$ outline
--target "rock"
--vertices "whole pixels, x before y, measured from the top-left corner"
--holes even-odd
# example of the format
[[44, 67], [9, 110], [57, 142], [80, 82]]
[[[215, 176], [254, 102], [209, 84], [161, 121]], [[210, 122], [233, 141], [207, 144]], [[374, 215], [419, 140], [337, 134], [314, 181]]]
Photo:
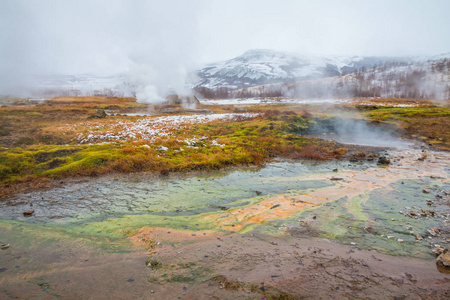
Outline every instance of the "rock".
[[338, 169], [336, 168], [331, 171], [335, 172], [338, 172]]
[[423, 208], [421, 209], [423, 213], [428, 214], [432, 215], [430, 216], [435, 216], [435, 211], [431, 210], [428, 210]]
[[443, 253], [445, 249], [441, 247], [436, 247], [431, 251], [437, 256], [438, 256], [442, 254]]
[[1, 249], [4, 250], [8, 249], [10, 246], [10, 244], [3, 244], [2, 246], [1, 244]]
[[411, 212], [407, 213], [407, 215], [413, 218], [421, 216], [420, 215], [418, 212], [414, 211], [409, 211]]
[[428, 156], [426, 152], [424, 151], [421, 156], [421, 157], [418, 158], [418, 161], [424, 161], [427, 157]]
[[450, 254], [449, 249], [445, 249], [442, 254], [440, 254], [437, 258], [437, 263], [443, 267], [448, 268], [450, 268]]
[[104, 118], [106, 117], [106, 113], [105, 110], [101, 109], [99, 109], [95, 114], [90, 117], [91, 118]]
[[370, 233], [373, 233], [373, 227], [371, 226], [367, 226], [363, 228], [365, 229], [364, 230]]
[[344, 180], [344, 178], [336, 177], [331, 177], [330, 180], [335, 181], [339, 181]]
[[440, 232], [440, 228], [432, 227], [426, 231], [428, 231], [428, 232], [431, 236], [435, 236], [439, 234]]
[[405, 242], [403, 241], [405, 240], [401, 239], [396, 240], [400, 243]]
[[389, 159], [384, 156], [380, 156], [378, 159], [378, 160], [377, 164], [382, 165], [387, 165], [391, 163], [390, 160], [391, 159]]
[[424, 238], [421, 236], [422, 235], [416, 234], [415, 238], [416, 236], [416, 240], [421, 240]]
[[281, 204], [277, 204], [273, 206], [269, 209], [273, 209], [281, 206]]
[[23, 215], [26, 216], [32, 216], [34, 212], [34, 209], [33, 209], [23, 212]]
[[423, 193], [427, 194], [430, 193], [430, 190], [425, 188], [423, 189]]
[[260, 191], [255, 191], [255, 192], [258, 196], [262, 194], [262, 192]]

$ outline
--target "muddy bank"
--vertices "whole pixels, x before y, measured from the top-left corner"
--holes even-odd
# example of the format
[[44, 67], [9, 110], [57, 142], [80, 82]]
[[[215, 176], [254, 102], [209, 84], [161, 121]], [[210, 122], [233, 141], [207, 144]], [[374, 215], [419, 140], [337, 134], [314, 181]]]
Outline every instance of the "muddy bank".
[[[152, 286], [156, 295], [171, 295], [172, 284], [159, 280], [165, 273], [170, 280], [193, 281], [197, 272], [209, 273], [215, 276], [220, 275], [226, 277], [217, 283], [210, 279], [182, 292], [183, 299], [210, 299], [216, 297], [223, 299], [238, 297], [254, 299], [263, 299], [265, 295], [287, 295], [318, 299], [343, 298], [356, 298], [373, 299], [403, 297], [410, 299], [444, 299], [450, 295], [447, 285], [450, 283], [450, 277], [436, 271], [433, 263], [421, 260], [383, 255], [375, 251], [366, 251], [354, 246], [343, 246], [327, 240], [307, 238], [299, 239], [291, 237], [281, 238], [250, 234], [245, 236], [233, 235], [176, 248], [162, 246], [153, 257], [161, 260], [162, 265], [161, 269], [154, 270], [151, 277], [155, 282]], [[181, 291], [174, 289], [173, 295], [179, 295]]]
[[[131, 299], [265, 299], [279, 296], [288, 299], [312, 298], [317, 299], [343, 298], [384, 299], [402, 298], [415, 299], [445, 299], [449, 297], [450, 276], [436, 271], [434, 262], [411, 258], [390, 256], [352, 246], [341, 245], [327, 240], [314, 238], [278, 237], [256, 234], [241, 235], [237, 234], [224, 235], [210, 234], [193, 237], [191, 232], [171, 231], [172, 236], [153, 249], [151, 259], [159, 263], [157, 268], [147, 267], [148, 254], [142, 251], [127, 253], [109, 253], [90, 247], [82, 241], [69, 241], [62, 239], [56, 244], [34, 248], [14, 248], [1, 256], [8, 261], [2, 263], [2, 275], [0, 279], [2, 297], [26, 299]], [[164, 232], [160, 230], [152, 230], [156, 236]], [[42, 264], [37, 268], [33, 261], [38, 261]]]

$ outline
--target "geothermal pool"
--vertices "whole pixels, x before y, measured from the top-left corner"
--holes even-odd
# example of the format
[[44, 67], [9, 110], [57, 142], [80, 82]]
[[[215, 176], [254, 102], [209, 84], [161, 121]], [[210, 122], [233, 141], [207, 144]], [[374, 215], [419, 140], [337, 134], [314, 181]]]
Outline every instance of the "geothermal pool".
[[[388, 271], [383, 264], [405, 266], [400, 257], [408, 257], [412, 269], [437, 280], [449, 277], [437, 271], [431, 249], [436, 245], [448, 245], [448, 235], [429, 235], [430, 228], [447, 228], [450, 214], [448, 203], [450, 154], [445, 152], [429, 152], [426, 161], [419, 161], [423, 151], [416, 149], [399, 149], [382, 153], [393, 161], [390, 166], [378, 166], [375, 161], [360, 160], [356, 162], [336, 161], [321, 163], [276, 161], [262, 168], [236, 168], [210, 173], [200, 173], [163, 177], [147, 174], [113, 175], [104, 177], [66, 180], [57, 188], [22, 194], [0, 204], [0, 242], [10, 246], [1, 252], [0, 263], [2, 294], [21, 297], [54, 298], [66, 295], [64, 291], [71, 290], [76, 297], [97, 296], [142, 297], [149, 294], [150, 286], [163, 297], [178, 295], [171, 289], [172, 284], [180, 289], [180, 295], [216, 274], [228, 272], [228, 276], [244, 276], [248, 281], [261, 280], [261, 276], [273, 276], [271, 268], [259, 270], [257, 276], [250, 272], [235, 275], [222, 258], [227, 257], [235, 262], [254, 261], [246, 266], [253, 270], [268, 258], [261, 252], [268, 247], [283, 246], [280, 252], [270, 252], [274, 257], [286, 255], [286, 261], [295, 257], [287, 247], [296, 247], [307, 253], [311, 247], [321, 249], [328, 247], [323, 241], [334, 241], [331, 252], [351, 256], [356, 251], [368, 265], [371, 259]], [[168, 267], [156, 272], [144, 264], [149, 255], [153, 255], [169, 266], [190, 262], [196, 267]], [[416, 211], [420, 214], [422, 208], [436, 212], [413, 219], [407, 212]], [[288, 279], [291, 264], [277, 263]], [[228, 239], [233, 248], [215, 248]], [[33, 216], [25, 217], [23, 212], [30, 209], [34, 210]], [[383, 263], [370, 257], [383, 255]], [[101, 294], [96, 294], [95, 286], [100, 286]], [[302, 254], [301, 262], [310, 256]], [[415, 235], [419, 235], [424, 238], [418, 241]], [[350, 247], [348, 251], [341, 247]]]

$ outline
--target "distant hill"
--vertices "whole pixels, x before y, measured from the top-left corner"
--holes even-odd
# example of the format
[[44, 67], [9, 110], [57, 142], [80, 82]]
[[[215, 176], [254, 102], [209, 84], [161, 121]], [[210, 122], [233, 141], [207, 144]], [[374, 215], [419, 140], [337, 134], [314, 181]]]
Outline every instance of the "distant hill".
[[303, 57], [270, 50], [251, 50], [236, 58], [223, 62], [211, 64], [198, 71], [199, 80], [195, 85], [195, 89], [208, 98], [258, 97], [262, 96], [271, 97], [283, 96], [302, 97], [385, 97], [408, 98], [438, 98], [446, 99], [450, 98], [450, 53], [435, 56], [411, 57]]
[[391, 61], [410, 61], [411, 58], [380, 57], [344, 56], [329, 56], [325, 57], [301, 56], [294, 54], [271, 50], [250, 50], [235, 58], [221, 62], [209, 64], [196, 73], [200, 79], [193, 86], [214, 89], [223, 87], [233, 89], [256, 86], [264, 84], [330, 77], [349, 73], [364, 67], [368, 68]]

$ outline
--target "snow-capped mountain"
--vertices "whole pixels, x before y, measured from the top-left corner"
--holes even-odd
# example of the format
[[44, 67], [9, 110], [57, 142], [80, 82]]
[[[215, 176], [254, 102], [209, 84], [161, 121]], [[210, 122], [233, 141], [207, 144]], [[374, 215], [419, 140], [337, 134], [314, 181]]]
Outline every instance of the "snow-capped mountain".
[[[206, 89], [196, 89], [201, 93], [205, 93], [206, 98], [240, 98], [263, 97], [291, 97], [310, 98], [375, 97], [398, 98], [407, 98], [450, 99], [450, 58], [444, 58], [435, 60], [419, 57], [407, 62], [403, 61], [387, 62], [371, 68], [361, 68], [344, 75], [322, 78], [306, 79], [288, 82], [280, 82], [233, 90], [225, 89], [210, 90]], [[441, 55], [435, 57], [446, 57]]]
[[194, 86], [214, 89], [223, 87], [234, 89], [255, 86], [263, 84], [329, 77], [349, 73], [363, 67], [370, 67], [390, 61], [404, 61], [410, 59], [404, 58], [372, 57], [350, 56], [334, 56], [324, 57], [304, 56], [271, 50], [250, 50], [235, 58], [226, 61], [210, 64], [197, 72], [199, 80]]

